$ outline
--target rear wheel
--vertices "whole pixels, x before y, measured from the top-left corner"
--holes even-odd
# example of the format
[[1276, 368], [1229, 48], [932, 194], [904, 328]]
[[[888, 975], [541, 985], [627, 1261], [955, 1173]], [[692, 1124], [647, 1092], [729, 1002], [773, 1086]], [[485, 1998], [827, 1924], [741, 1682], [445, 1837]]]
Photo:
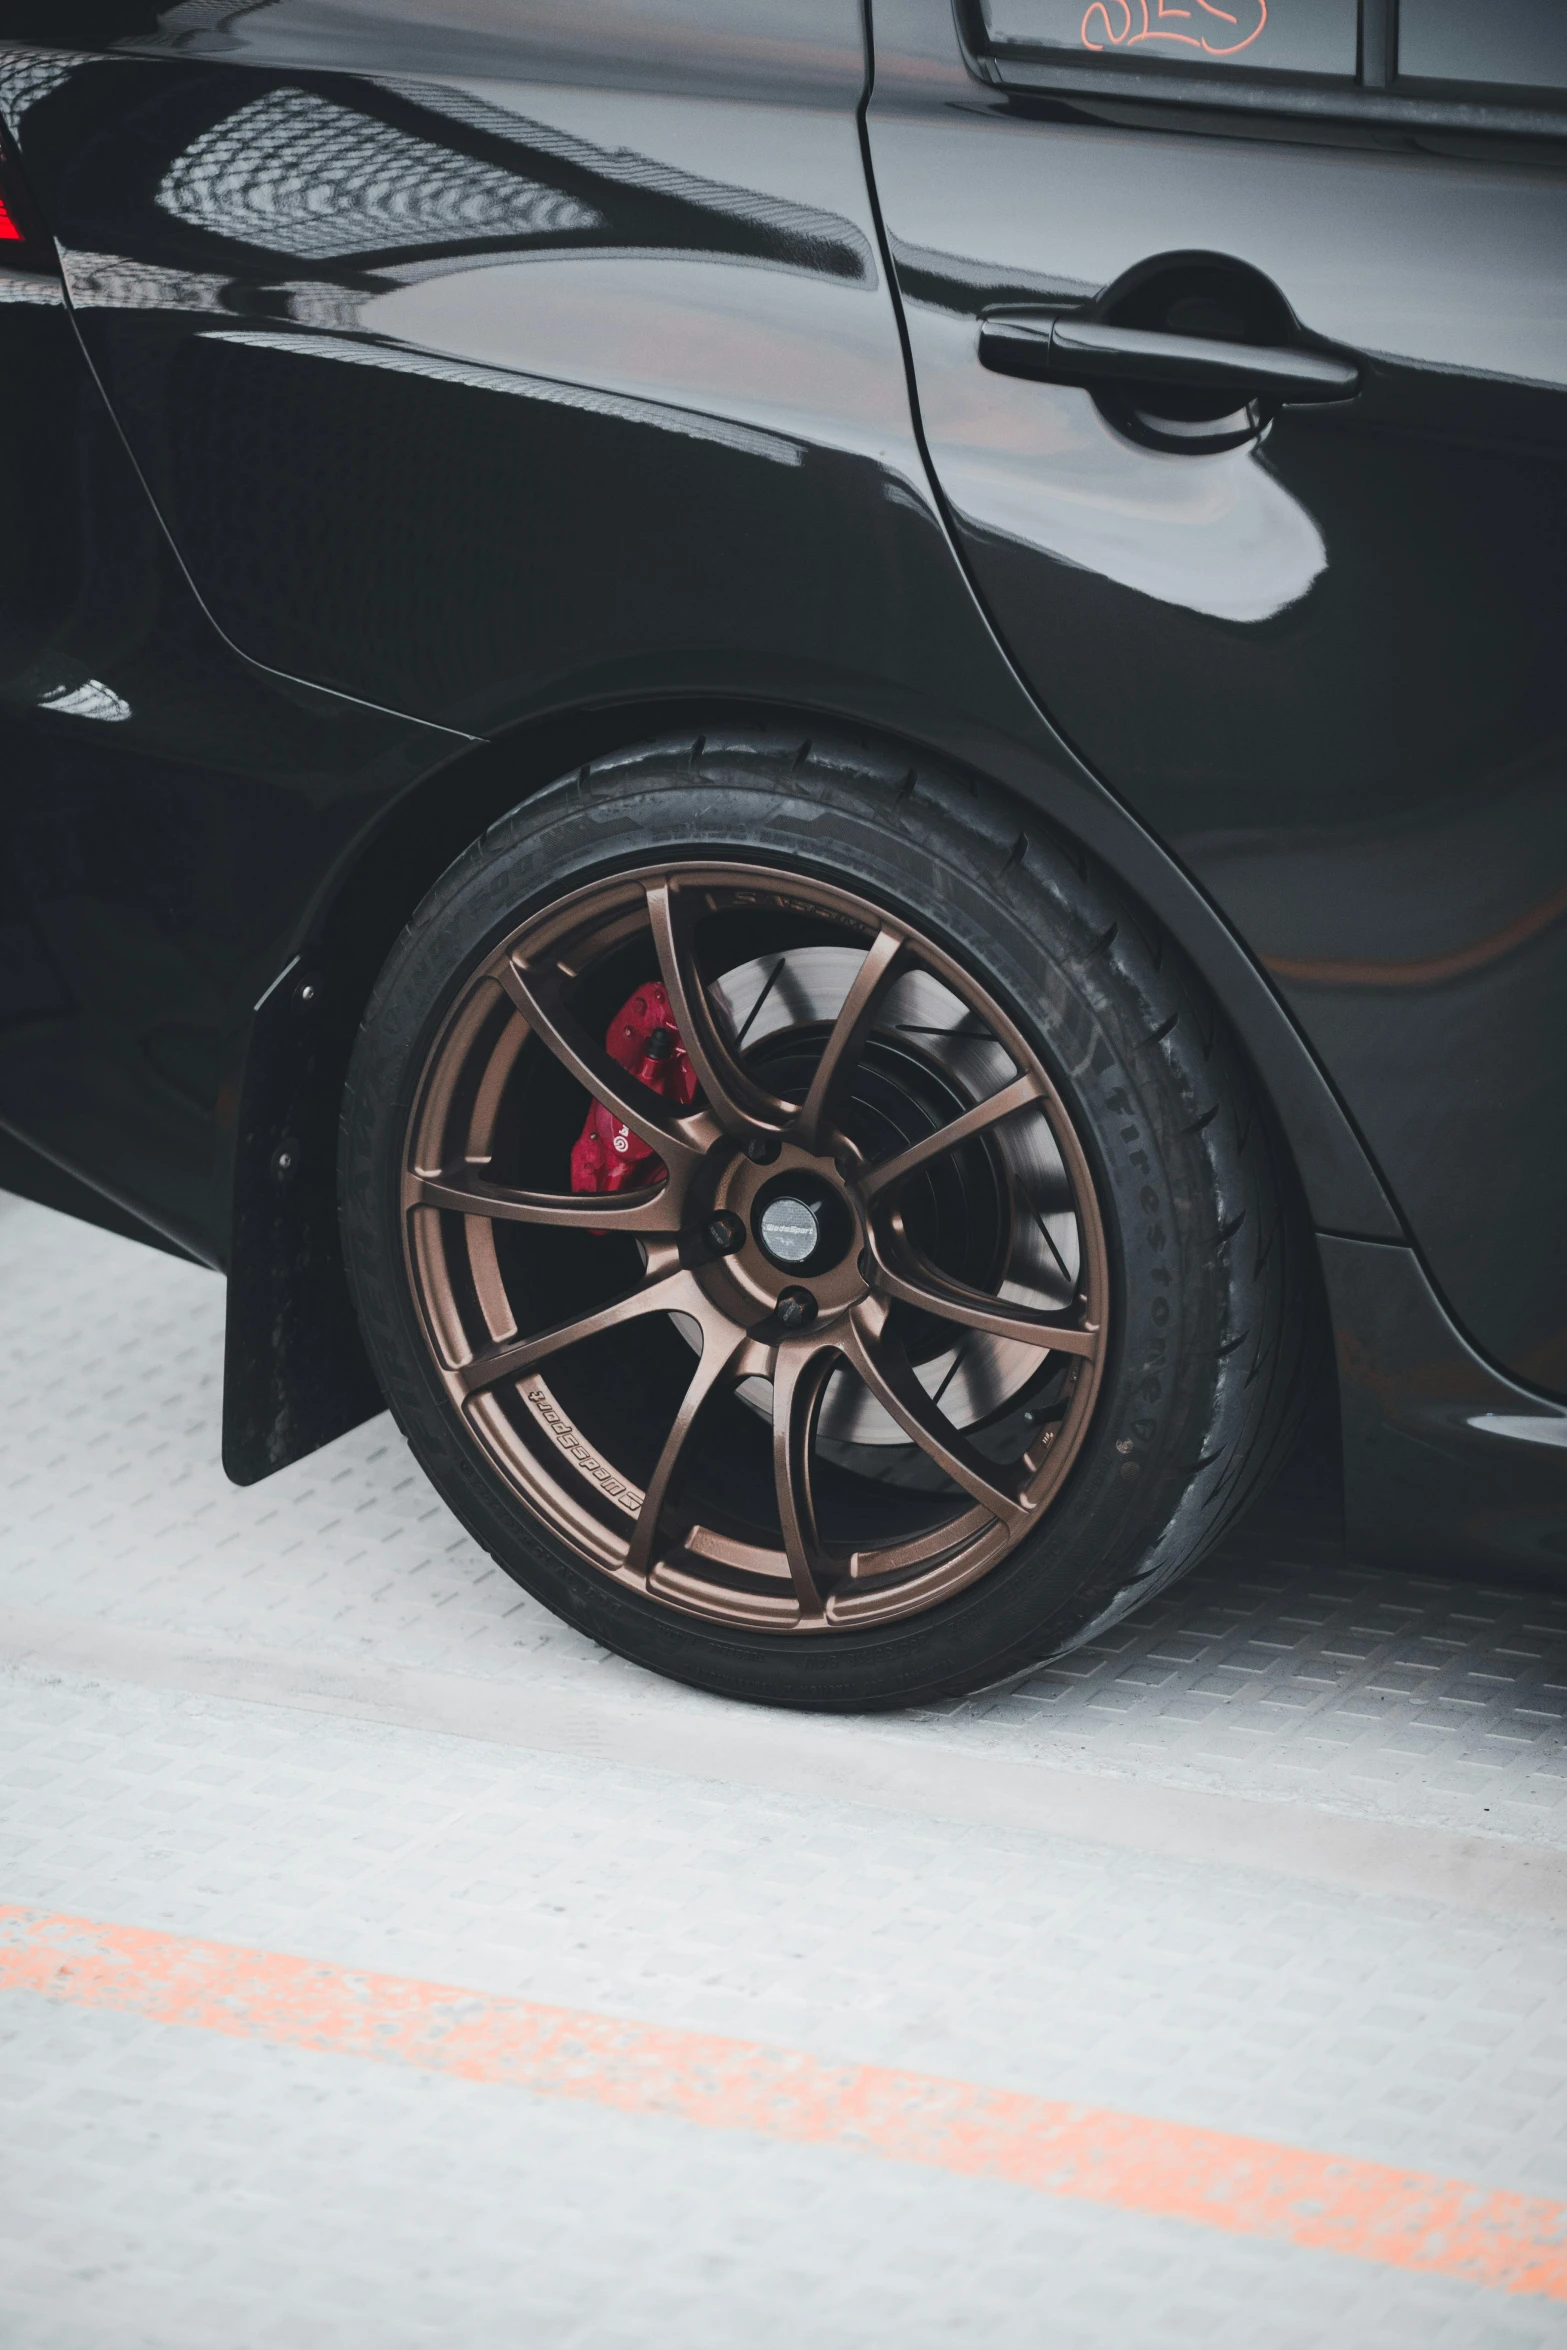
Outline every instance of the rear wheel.
[[1082, 1638], [1198, 1557], [1281, 1449], [1300, 1398], [1308, 1295], [1301, 1235], [1242, 1070], [1181, 961], [1041, 832], [942, 774], [888, 767], [865, 749], [755, 738], [655, 748], [587, 770], [515, 811], [438, 883], [393, 955], [365, 1019], [345, 1104], [343, 1214], [352, 1280], [377, 1372], [417, 1455], [457, 1512], [517, 1580], [614, 1649], [723, 1693], [810, 1706], [897, 1704], [999, 1678]]

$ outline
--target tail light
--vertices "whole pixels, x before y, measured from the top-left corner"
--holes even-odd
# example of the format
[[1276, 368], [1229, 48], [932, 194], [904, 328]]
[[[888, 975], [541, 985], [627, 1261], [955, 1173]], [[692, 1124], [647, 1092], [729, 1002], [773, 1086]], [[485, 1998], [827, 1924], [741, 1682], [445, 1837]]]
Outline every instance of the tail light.
[[53, 267], [51, 240], [42, 232], [40, 220], [10, 143], [0, 132], [0, 266]]

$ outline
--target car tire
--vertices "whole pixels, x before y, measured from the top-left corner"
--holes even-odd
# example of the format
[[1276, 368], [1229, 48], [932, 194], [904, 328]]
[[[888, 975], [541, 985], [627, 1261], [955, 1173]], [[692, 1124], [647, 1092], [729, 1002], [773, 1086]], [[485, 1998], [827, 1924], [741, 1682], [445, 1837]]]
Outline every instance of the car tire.
[[[1316, 1375], [1321, 1326], [1314, 1252], [1294, 1177], [1242, 1054], [1187, 959], [1104, 870], [999, 790], [865, 743], [761, 731], [651, 743], [566, 776], [503, 817], [436, 882], [388, 958], [357, 1037], [341, 1120], [341, 1215], [351, 1284], [370, 1360], [413, 1453], [461, 1522], [519, 1584], [606, 1649], [726, 1697], [831, 1711], [906, 1706], [1000, 1682], [1090, 1639], [1199, 1560], [1285, 1456]], [[519, 1165], [565, 1208], [567, 1153], [592, 1094], [557, 1051], [541, 978], [587, 1004], [585, 1036], [622, 984], [654, 977], [656, 934], [635, 932], [637, 896], [682, 907], [699, 980], [729, 1051], [771, 954], [812, 1018], [771, 1010], [765, 1043], [733, 1049], [734, 1100], [755, 1101], [801, 1100], [811, 1062], [849, 1022], [836, 1000], [876, 924], [901, 972], [878, 1006], [963, 1005], [928, 1029], [879, 1009], [833, 1094], [837, 1156], [813, 1191], [800, 1137], [825, 1150], [826, 1124], [782, 1125], [792, 1213], [827, 1221], [836, 1166], [863, 1244], [818, 1281], [822, 1331], [841, 1310], [848, 1354], [814, 1354], [815, 1400], [785, 1426], [785, 1294], [736, 1340], [731, 1367], [774, 1365], [708, 1396], [660, 1500], [648, 1504], [689, 1366], [721, 1350], [666, 1313], [598, 1332], [512, 1380], [468, 1391], [538, 1321], [602, 1290], [612, 1268], [660, 1267], [699, 1316], [780, 1279], [739, 1113], [692, 1169], [682, 1229], [646, 1240], [487, 1221], [482, 1185], [514, 1186]], [[933, 1133], [974, 1090], [968, 1064], [982, 1054], [1032, 1087], [1021, 1162], [1001, 1120], [902, 1178], [904, 1207], [861, 1197], [888, 1136]], [[880, 1295], [912, 1265], [916, 1299], [1029, 1294], [1083, 1352], [1073, 1357]], [[523, 1087], [458, 1185], [428, 1135]], [[739, 1199], [743, 1249], [715, 1271], [701, 1258], [713, 1199]], [[931, 1396], [942, 1347], [965, 1363], [962, 1426]], [[673, 1120], [702, 1117], [671, 1094], [669, 1186], [687, 1165]], [[1044, 1151], [1056, 1210], [1021, 1202]], [[909, 1536], [878, 1551], [878, 1509]], [[985, 1534], [983, 1498], [993, 1482], [1008, 1498]], [[628, 1218], [653, 1191], [619, 1195]]]

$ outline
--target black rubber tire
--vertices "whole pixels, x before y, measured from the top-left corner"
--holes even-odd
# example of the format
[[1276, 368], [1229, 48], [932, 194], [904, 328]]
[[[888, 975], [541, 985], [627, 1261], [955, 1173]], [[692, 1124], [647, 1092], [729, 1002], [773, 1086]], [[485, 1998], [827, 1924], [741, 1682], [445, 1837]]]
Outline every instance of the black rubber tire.
[[[353, 1057], [342, 1117], [341, 1210], [349, 1272], [366, 1343], [389, 1404], [422, 1466], [463, 1523], [517, 1581], [599, 1643], [658, 1671], [734, 1698], [832, 1711], [904, 1706], [1002, 1681], [1091, 1637], [1195, 1564], [1285, 1456], [1315, 1379], [1320, 1320], [1314, 1252], [1293, 1177], [1243, 1059], [1191, 965], [1107, 875], [1002, 794], [924, 761], [913, 767], [865, 743], [757, 733], [655, 744], [599, 762], [545, 790], [495, 824], [431, 889], [388, 960], [368, 1008]], [[478, 960], [531, 911], [615, 868], [685, 854], [739, 853], [835, 880], [915, 919], [976, 973], [1038, 1043], [1090, 1153], [1110, 1247], [1115, 1336], [1084, 1448], [1038, 1530], [974, 1585], [922, 1613], [874, 1627], [791, 1638], [711, 1624], [630, 1592], [557, 1545], [472, 1444], [437, 1381], [405, 1275], [397, 1200], [401, 1152], [420, 1071], [447, 1006]]]

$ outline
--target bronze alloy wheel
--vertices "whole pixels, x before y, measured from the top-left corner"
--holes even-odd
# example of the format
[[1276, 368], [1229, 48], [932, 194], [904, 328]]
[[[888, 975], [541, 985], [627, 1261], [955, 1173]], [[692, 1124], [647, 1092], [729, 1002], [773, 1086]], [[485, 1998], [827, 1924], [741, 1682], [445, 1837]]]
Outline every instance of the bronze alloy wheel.
[[1195, 972], [1110, 874], [985, 780], [850, 734], [806, 737], [749, 720], [718, 736], [666, 736], [606, 755], [535, 789], [437, 877], [390, 952], [363, 1014], [343, 1095], [338, 1194], [346, 1269], [368, 1357], [414, 1455], [463, 1524], [537, 1601], [615, 1653], [731, 1698], [832, 1710], [911, 1705], [998, 1682], [1097, 1635], [1204, 1555], [1285, 1453], [1314, 1379], [1317, 1318], [1309, 1226], [1249, 1070]]
[[[764, 864], [697, 859], [642, 867], [577, 890], [512, 932], [460, 985], [426, 1060], [408, 1130], [401, 1191], [407, 1276], [449, 1406], [526, 1508], [578, 1559], [670, 1610], [758, 1632], [809, 1634], [880, 1624], [924, 1610], [987, 1575], [1041, 1522], [1084, 1443], [1107, 1359], [1109, 1287], [1104, 1224], [1084, 1148], [1041, 1056], [996, 998], [918, 927], [845, 889]], [[605, 1049], [606, 1029], [625, 999], [660, 980], [698, 1092], [684, 1108], [640, 1081]], [[648, 1147], [632, 1184], [615, 1194], [569, 1190], [572, 1143], [592, 1102]]]

